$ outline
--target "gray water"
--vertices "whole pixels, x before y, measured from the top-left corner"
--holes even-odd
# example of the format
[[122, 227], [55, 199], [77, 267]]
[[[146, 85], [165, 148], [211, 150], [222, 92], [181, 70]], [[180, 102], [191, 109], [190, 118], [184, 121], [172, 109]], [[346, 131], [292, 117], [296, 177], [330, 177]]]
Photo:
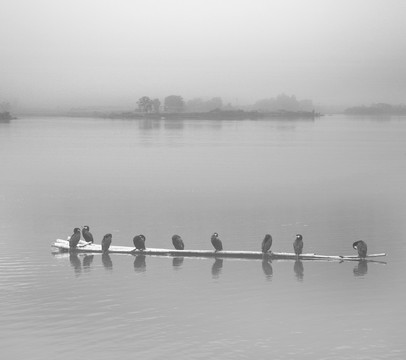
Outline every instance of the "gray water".
[[[311, 120], [235, 121], [167, 120], [122, 121], [118, 120], [55, 118], [26, 118], [0, 123], [0, 246], [0, 346], [2, 359], [186, 359], [266, 359], [400, 359], [405, 357], [406, 291], [403, 279], [406, 223], [406, 118], [375, 119], [329, 116]], [[225, 250], [258, 250], [265, 233], [273, 234], [273, 251], [291, 251], [296, 233], [303, 234], [305, 252], [334, 255], [355, 253], [351, 242], [360, 239], [367, 241], [369, 253], [388, 253], [378, 262], [277, 261], [151, 257], [112, 254], [108, 256], [52, 253], [51, 242], [71, 235], [73, 227], [89, 225], [98, 244], [107, 232], [113, 233], [113, 244], [131, 246], [133, 235], [145, 234], [147, 247], [170, 248], [172, 234], [181, 234], [188, 249], [211, 249], [210, 235], [218, 231]]]

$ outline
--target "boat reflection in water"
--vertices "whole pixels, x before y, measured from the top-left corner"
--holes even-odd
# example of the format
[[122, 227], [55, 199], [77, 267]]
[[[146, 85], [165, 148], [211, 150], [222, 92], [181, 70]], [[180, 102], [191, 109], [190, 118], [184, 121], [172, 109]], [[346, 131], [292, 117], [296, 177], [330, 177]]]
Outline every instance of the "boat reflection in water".
[[141, 254], [142, 255], [136, 255], [134, 261], [134, 271], [137, 272], [145, 272], [146, 270], [146, 256]]
[[357, 276], [362, 276], [366, 275], [368, 271], [368, 267], [367, 262], [366, 260], [360, 260], [356, 266], [354, 267], [353, 272], [354, 276], [359, 277]]
[[172, 261], [172, 265], [174, 270], [178, 270], [181, 269], [182, 265], [184, 261], [184, 257], [174, 257]]
[[90, 268], [94, 258], [94, 255], [90, 255], [86, 254], [85, 255], [83, 259], [83, 268], [85, 272], [89, 272], [90, 270]]
[[102, 263], [105, 269], [111, 271], [113, 268], [113, 264], [110, 255], [107, 253], [103, 253], [102, 256]]
[[294, 264], [294, 269], [295, 275], [298, 281], [303, 281], [304, 275], [304, 269], [303, 262], [300, 260], [296, 260]]
[[211, 271], [213, 279], [217, 279], [220, 275], [222, 271], [223, 263], [223, 259], [221, 258], [215, 258], [215, 261], [212, 266]]
[[69, 256], [70, 263], [71, 265], [74, 269], [76, 276], [78, 276], [81, 274], [82, 270], [82, 265], [77, 253], [74, 251], [70, 251]]
[[264, 258], [262, 261], [262, 269], [267, 280], [272, 280], [273, 272], [273, 270], [270, 259], [268, 262], [268, 258]]

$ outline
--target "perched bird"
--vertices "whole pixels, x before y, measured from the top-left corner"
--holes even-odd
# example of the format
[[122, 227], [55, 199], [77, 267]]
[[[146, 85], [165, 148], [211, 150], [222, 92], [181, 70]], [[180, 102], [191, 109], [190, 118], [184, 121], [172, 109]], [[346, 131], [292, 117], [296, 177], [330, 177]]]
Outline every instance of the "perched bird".
[[93, 236], [90, 232], [89, 225], [88, 227], [87, 225], [82, 228], [82, 235], [85, 241], [87, 242], [94, 243]]
[[297, 233], [296, 238], [293, 244], [294, 251], [297, 256], [298, 258], [301, 253], [302, 255], [303, 245], [303, 240], [302, 235], [298, 234]]
[[174, 246], [176, 250], [184, 250], [184, 243], [182, 239], [179, 235], [174, 235], [172, 236], [172, 240], [173, 246]]
[[357, 250], [360, 258], [365, 258], [367, 255], [367, 245], [364, 241], [361, 240], [354, 242], [352, 246], [354, 247], [353, 248]]
[[81, 236], [80, 232], [80, 228], [74, 228], [73, 233], [70, 238], [69, 241], [69, 245], [70, 249], [72, 249], [76, 248], [80, 240]]
[[261, 248], [263, 253], [265, 254], [266, 253], [269, 251], [272, 245], [272, 238], [270, 234], [266, 234], [264, 239], [263, 239]]
[[104, 236], [101, 243], [102, 251], [104, 253], [108, 252], [108, 250], [111, 244], [112, 240], [112, 234], [109, 233], [105, 235]]
[[133, 241], [135, 248], [134, 250], [145, 250], [145, 241], [146, 239], [144, 235], [138, 235], [133, 238]]
[[223, 249], [222, 243], [220, 239], [218, 237], [218, 233], [214, 233], [211, 237], [211, 242], [214, 247], [216, 252], [218, 251], [222, 251]]

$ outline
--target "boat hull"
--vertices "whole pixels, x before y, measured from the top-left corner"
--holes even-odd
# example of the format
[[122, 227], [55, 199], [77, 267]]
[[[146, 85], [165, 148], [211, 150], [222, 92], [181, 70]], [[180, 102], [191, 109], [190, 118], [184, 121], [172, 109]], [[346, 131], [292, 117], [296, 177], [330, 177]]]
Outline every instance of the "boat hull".
[[[216, 252], [211, 250], [184, 250], [166, 249], [148, 248], [144, 250], [135, 250], [134, 247], [122, 246], [115, 246], [111, 245], [108, 252], [110, 254], [126, 254], [137, 255], [139, 254], [155, 256], [190, 257], [213, 257], [230, 258], [253, 259], [261, 259], [265, 257], [272, 259], [289, 259], [294, 260], [298, 259], [303, 260], [318, 260], [355, 261], [364, 260], [357, 256], [347, 255], [349, 256], [331, 255], [321, 255], [312, 253], [306, 254], [302, 254], [297, 257], [295, 253], [273, 252], [264, 253], [257, 251], [220, 251]], [[71, 251], [87, 253], [102, 253], [101, 245], [87, 243], [81, 240], [76, 249], [69, 249], [69, 240], [57, 239], [51, 246], [61, 251]], [[386, 256], [385, 252], [377, 254], [369, 254], [365, 260], [370, 260], [373, 258]]]

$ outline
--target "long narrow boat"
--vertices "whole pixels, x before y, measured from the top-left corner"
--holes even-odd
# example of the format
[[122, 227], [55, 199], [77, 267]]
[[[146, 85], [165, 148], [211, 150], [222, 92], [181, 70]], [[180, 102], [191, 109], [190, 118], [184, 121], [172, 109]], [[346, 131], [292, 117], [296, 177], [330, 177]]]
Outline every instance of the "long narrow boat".
[[[262, 252], [256, 251], [221, 251], [217, 252], [210, 250], [182, 250], [166, 249], [148, 248], [145, 250], [135, 250], [134, 247], [122, 246], [110, 246], [109, 253], [126, 254], [138, 255], [138, 254], [159, 256], [188, 257], [213, 257], [230, 258], [253, 259], [262, 259], [264, 255]], [[363, 260], [357, 256], [349, 255], [342, 256], [340, 255], [322, 255], [311, 253], [306, 254], [301, 254], [299, 257], [300, 260], [321, 260], [352, 261]], [[81, 240], [75, 250], [73, 251], [87, 253], [102, 253], [101, 245], [97, 244], [91, 244]], [[296, 260], [297, 258], [296, 254], [292, 253], [278, 252], [269, 252], [266, 254], [271, 259], [291, 259]], [[51, 246], [58, 249], [61, 251], [70, 251], [68, 240], [58, 239]], [[369, 254], [365, 260], [372, 261], [373, 258], [386, 256], [386, 253], [380, 253], [378, 254]]]

